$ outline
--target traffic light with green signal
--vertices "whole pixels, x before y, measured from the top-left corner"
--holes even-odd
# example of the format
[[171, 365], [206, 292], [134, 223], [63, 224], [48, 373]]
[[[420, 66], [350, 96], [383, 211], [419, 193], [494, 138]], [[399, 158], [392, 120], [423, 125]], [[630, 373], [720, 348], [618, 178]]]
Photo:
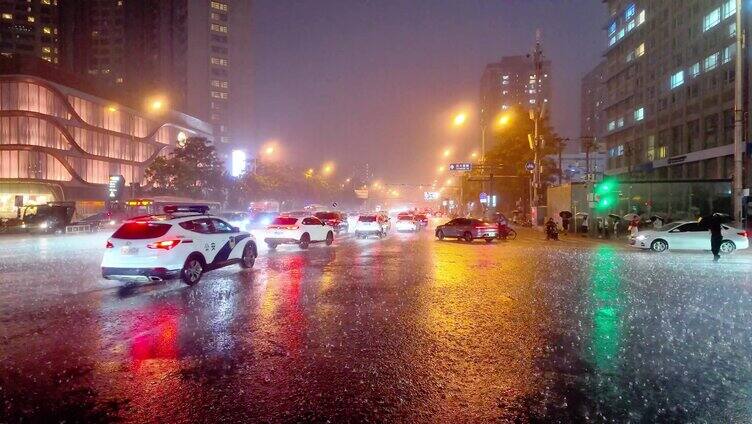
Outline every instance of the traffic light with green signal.
[[605, 210], [615, 206], [618, 200], [618, 181], [612, 178], [607, 178], [595, 184], [596, 209]]

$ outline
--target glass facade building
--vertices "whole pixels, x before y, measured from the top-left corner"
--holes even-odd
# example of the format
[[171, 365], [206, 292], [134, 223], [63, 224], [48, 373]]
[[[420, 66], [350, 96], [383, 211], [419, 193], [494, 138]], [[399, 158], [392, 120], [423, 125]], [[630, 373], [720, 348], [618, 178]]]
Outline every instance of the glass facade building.
[[41, 203], [56, 200], [72, 200], [104, 207], [109, 176], [122, 174], [128, 187], [141, 184], [145, 168], [158, 156], [170, 152], [177, 144], [179, 138], [199, 136], [213, 141], [211, 124], [177, 112], [167, 112], [156, 117], [45, 79], [29, 75], [1, 75], [0, 80], [0, 216], [13, 216], [16, 212], [14, 205], [15, 195], [24, 195], [24, 204]]

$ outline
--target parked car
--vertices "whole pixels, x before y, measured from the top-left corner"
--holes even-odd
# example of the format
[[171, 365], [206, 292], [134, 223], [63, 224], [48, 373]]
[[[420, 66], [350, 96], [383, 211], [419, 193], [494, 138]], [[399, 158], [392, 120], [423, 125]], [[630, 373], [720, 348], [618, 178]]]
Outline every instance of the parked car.
[[270, 249], [274, 249], [281, 244], [296, 244], [302, 249], [307, 249], [311, 243], [316, 243], [323, 242], [328, 246], [332, 244], [334, 240], [334, 231], [317, 217], [310, 215], [303, 217], [285, 215], [281, 215], [273, 220], [268, 227], [264, 240]]
[[[665, 225], [658, 229], [643, 230], [629, 238], [629, 244], [633, 247], [659, 252], [663, 252], [670, 249], [675, 250], [711, 250], [710, 232], [696, 221], [680, 221]], [[746, 231], [732, 227], [727, 224], [721, 224], [723, 239], [720, 248], [720, 253], [729, 254], [738, 249], [749, 249], [748, 235]]]
[[461, 239], [467, 242], [471, 242], [475, 239], [484, 239], [487, 243], [491, 243], [497, 235], [498, 229], [496, 224], [485, 222], [479, 219], [461, 218], [455, 218], [445, 224], [437, 226], [435, 234], [440, 241], [446, 238], [454, 238]]

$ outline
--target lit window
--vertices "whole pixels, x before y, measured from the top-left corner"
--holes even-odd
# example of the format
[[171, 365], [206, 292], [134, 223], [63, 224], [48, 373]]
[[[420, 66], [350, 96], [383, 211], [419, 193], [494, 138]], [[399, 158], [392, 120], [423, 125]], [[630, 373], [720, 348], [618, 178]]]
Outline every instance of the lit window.
[[215, 1], [211, 1], [211, 8], [222, 11], [227, 11], [228, 9], [228, 5], [224, 3], [222, 3]]
[[633, 20], [631, 20], [627, 23], [626, 28], [626, 32], [630, 32], [635, 26], [635, 21]]
[[633, 2], [626, 7], [626, 9], [624, 15], [624, 20], [628, 20], [633, 17], [636, 11], [636, 8]]
[[623, 145], [619, 145], [617, 148], [617, 156], [622, 156], [624, 153], [624, 147]]
[[42, 0], [42, 2], [41, 3], [45, 5], [49, 5], [51, 4], [51, 0]]
[[35, 17], [33, 16], [28, 16], [27, 18], [28, 22], [32, 23], [35, 22]]
[[736, 35], [736, 22], [731, 22], [728, 27], [728, 36], [731, 37], [735, 37]]
[[510, 107], [508, 105], [504, 104], [502, 106], [502, 110], [506, 110]]
[[613, 36], [609, 38], [609, 42], [608, 43], [609, 47], [615, 44], [616, 40], [616, 38], [617, 37]]
[[698, 62], [689, 67], [689, 76], [693, 78], [697, 77], [700, 73], [700, 63]]
[[636, 19], [636, 25], [638, 26], [645, 22], [646, 17], [646, 13], [645, 10], [641, 10]]
[[724, 64], [730, 62], [735, 55], [736, 51], [736, 48], [735, 43], [724, 48], [723, 53], [722, 60]]
[[719, 53], [714, 53], [707, 57], [704, 61], [704, 70], [707, 71], [711, 70], [715, 68], [716, 68], [719, 56]]
[[227, 33], [228, 31], [227, 26], [223, 25], [215, 24], [211, 24], [211, 30], [216, 32]]
[[123, 83], [123, 78], [121, 77], [117, 77], [116, 79], [116, 83], [120, 84]]
[[529, 103], [531, 104], [535, 104], [536, 102], [536, 100], [534, 99], [529, 99]]
[[608, 124], [608, 130], [611, 131], [615, 129], [616, 127], [616, 122], [614, 121], [610, 121]]
[[42, 52], [45, 53], [51, 53], [52, 49], [50, 47], [46, 46], [42, 47]]
[[644, 119], [644, 107], [640, 107], [634, 111], [634, 120], [636, 121], [640, 121]]
[[224, 92], [221, 92], [211, 91], [211, 97], [217, 99], [226, 99], [228, 98], [228, 94]]
[[679, 71], [677, 72], [671, 76], [670, 81], [670, 88], [673, 89], [680, 86], [684, 83], [684, 71]]
[[621, 117], [617, 119], [616, 124], [617, 127], [620, 128], [624, 126], [624, 119], [625, 118]]
[[10, 13], [2, 13], [2, 18], [6, 20], [12, 20], [13, 18], [12, 14]]
[[44, 27], [43, 29], [43, 33], [46, 34], [52, 34], [52, 29], [49, 27]]
[[626, 58], [626, 62], [628, 63], [635, 59], [635, 53], [634, 51], [630, 51], [627, 55]]
[[624, 37], [625, 33], [625, 29], [623, 28], [618, 31], [616, 36], [617, 40], [619, 40]]
[[642, 43], [635, 49], [635, 56], [637, 57], [641, 57], [645, 52], [645, 45], [646, 44]]
[[508, 85], [509, 83], [509, 81], [508, 80], [504, 80], [503, 82], [502, 80], [502, 85]]
[[707, 15], [705, 17], [703, 23], [703, 31], [707, 31], [719, 24], [721, 20], [721, 8], [716, 8]]
[[507, 80], [509, 79], [509, 75], [504, 75], [503, 77], [502, 75], [502, 80]]
[[42, 56], [42, 59], [49, 62], [52, 62], [52, 58], [48, 56]]
[[224, 66], [228, 66], [228, 60], [223, 58], [221, 58], [211, 57], [211, 62], [213, 65]]
[[616, 21], [612, 21], [609, 25], [608, 30], [608, 34], [609, 36], [613, 35], [616, 31], [617, 27], [617, 23]]
[[228, 82], [226, 81], [216, 80], [212, 80], [211, 82], [211, 86], [218, 88], [228, 88]]
[[735, 0], [728, 0], [723, 4], [722, 9], [722, 13], [723, 19], [725, 19], [735, 14], [736, 12], [736, 4]]
[[666, 146], [660, 146], [658, 150], [658, 158], [665, 158], [667, 154], [667, 150]]

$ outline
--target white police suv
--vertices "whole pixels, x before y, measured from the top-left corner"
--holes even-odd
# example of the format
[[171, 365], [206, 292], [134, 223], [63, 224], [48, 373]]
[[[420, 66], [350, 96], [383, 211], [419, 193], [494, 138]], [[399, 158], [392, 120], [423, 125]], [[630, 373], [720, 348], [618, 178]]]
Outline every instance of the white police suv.
[[253, 268], [258, 251], [254, 237], [246, 232], [242, 232], [218, 217], [207, 215], [208, 207], [200, 206], [181, 207], [177, 206], [164, 206], [165, 214], [142, 216], [125, 221], [108, 240], [101, 266], [104, 279], [127, 281], [159, 281], [180, 277], [185, 284], [194, 285], [200, 280], [204, 272], [233, 264], [239, 264], [244, 268]]

